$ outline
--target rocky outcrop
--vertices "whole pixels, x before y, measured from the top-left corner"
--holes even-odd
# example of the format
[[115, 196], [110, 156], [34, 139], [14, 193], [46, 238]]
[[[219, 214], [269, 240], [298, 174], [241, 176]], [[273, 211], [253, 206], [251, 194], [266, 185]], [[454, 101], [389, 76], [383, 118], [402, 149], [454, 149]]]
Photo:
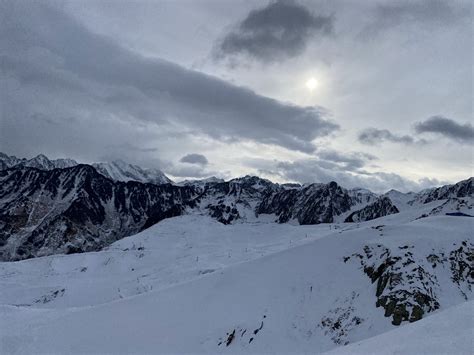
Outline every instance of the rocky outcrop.
[[474, 246], [466, 240], [459, 244], [453, 243], [453, 249], [447, 254], [442, 250], [429, 254], [422, 258], [416, 256], [413, 246], [405, 245], [390, 249], [380, 244], [364, 246], [363, 253], [357, 253], [345, 258], [344, 262], [354, 259], [359, 261], [363, 271], [376, 286], [375, 290], [376, 306], [384, 308], [384, 316], [392, 318], [392, 324], [399, 325], [404, 321], [414, 322], [422, 318], [425, 313], [433, 312], [441, 307], [437, 292], [441, 286], [438, 281], [438, 273], [448, 263], [452, 281], [466, 300], [471, 293], [474, 279], [474, 272], [472, 266], [474, 251]]
[[298, 189], [288, 189], [282, 190], [270, 195], [266, 196], [257, 208], [257, 214], [276, 214], [278, 223], [284, 223], [293, 220], [297, 220], [301, 225], [309, 224], [330, 223], [334, 222], [334, 217], [350, 210], [354, 203], [346, 189], [344, 189], [335, 182], [331, 182], [328, 184], [314, 184]]
[[425, 204], [436, 200], [440, 200], [456, 198], [467, 197], [473, 197], [474, 193], [473, 182], [474, 178], [472, 176], [471, 178], [464, 180], [452, 185], [447, 185], [437, 188], [426, 190], [418, 193], [414, 200], [409, 202], [411, 204], [417, 203], [421, 203]]
[[372, 220], [378, 218], [389, 215], [399, 213], [398, 208], [392, 204], [392, 201], [387, 197], [385, 196], [378, 199], [374, 202], [361, 209], [350, 214], [345, 220], [345, 222], [359, 222]]

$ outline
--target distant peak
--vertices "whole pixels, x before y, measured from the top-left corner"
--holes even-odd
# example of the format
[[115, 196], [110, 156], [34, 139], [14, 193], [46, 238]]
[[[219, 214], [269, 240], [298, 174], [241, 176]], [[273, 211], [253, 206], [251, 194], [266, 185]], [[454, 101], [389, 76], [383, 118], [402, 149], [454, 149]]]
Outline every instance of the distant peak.
[[49, 159], [46, 155], [42, 154], [38, 154], [35, 158], [32, 159], [50, 160]]

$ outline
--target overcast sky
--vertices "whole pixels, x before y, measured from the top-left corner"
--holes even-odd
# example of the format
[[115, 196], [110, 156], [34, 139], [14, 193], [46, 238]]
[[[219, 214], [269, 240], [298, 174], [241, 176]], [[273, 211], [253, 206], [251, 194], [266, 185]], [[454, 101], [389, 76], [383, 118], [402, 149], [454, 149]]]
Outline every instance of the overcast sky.
[[378, 192], [391, 188], [407, 191], [460, 180], [473, 175], [473, 54], [472, 3], [468, 0], [316, 1], [181, 0], [177, 1], [4, 1], [0, 2], [0, 151], [21, 157], [32, 157], [42, 152], [52, 158], [69, 157], [87, 163], [118, 158], [147, 167], [158, 167], [175, 180], [216, 176], [225, 178], [254, 174], [276, 181], [319, 182], [337, 181], [347, 187], [366, 187]]

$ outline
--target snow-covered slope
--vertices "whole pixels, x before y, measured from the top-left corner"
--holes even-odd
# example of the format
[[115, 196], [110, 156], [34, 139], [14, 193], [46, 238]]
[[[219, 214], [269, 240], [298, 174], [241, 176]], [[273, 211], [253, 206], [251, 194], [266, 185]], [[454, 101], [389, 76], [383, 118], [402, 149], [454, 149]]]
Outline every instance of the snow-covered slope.
[[327, 355], [360, 354], [399, 354], [428, 355], [437, 354], [468, 355], [473, 353], [474, 349], [473, 335], [474, 329], [473, 319], [474, 311], [474, 301], [470, 301], [454, 306], [420, 321], [353, 344], [344, 347], [340, 347], [328, 352]]
[[[122, 239], [101, 252], [42, 257], [18, 262], [0, 263], [0, 353], [226, 353], [317, 353], [372, 337], [393, 329], [395, 315], [400, 313], [402, 327], [409, 323], [416, 305], [420, 307], [423, 320], [436, 310], [443, 310], [472, 299], [472, 272], [469, 261], [473, 252], [473, 218], [450, 216], [433, 216], [416, 220], [406, 211], [368, 222], [348, 224], [297, 225], [266, 223], [224, 225], [204, 216], [184, 216], [168, 219], [134, 236]], [[383, 305], [380, 300], [383, 296], [390, 300]], [[409, 312], [406, 320], [403, 311]], [[385, 307], [393, 301], [393, 307]]]
[[116, 181], [121, 181], [125, 182], [130, 181], [136, 181], [144, 183], [163, 184], [173, 183], [163, 172], [158, 169], [149, 169], [141, 168], [140, 166], [127, 163], [121, 160], [113, 160], [115, 161], [96, 163], [92, 164], [97, 170], [101, 174]]

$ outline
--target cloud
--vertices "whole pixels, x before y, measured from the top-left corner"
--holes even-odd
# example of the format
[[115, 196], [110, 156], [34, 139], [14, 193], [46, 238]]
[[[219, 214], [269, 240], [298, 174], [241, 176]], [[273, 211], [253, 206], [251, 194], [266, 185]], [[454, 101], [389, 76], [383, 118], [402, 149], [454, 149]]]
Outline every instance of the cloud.
[[8, 2], [1, 3], [5, 21], [0, 21], [0, 69], [5, 93], [2, 98], [2, 149], [29, 156], [24, 142], [53, 156], [58, 151], [75, 156], [96, 154], [104, 148], [123, 143], [134, 144], [137, 140], [148, 146], [168, 141], [170, 136], [179, 135], [191, 141], [193, 137], [202, 136], [225, 142], [252, 141], [304, 152], [314, 152], [314, 139], [332, 134], [339, 126], [325, 118], [325, 110], [318, 107], [304, 107], [286, 103], [260, 95], [247, 88], [236, 86], [218, 78], [185, 68], [165, 60], [144, 57], [119, 45], [110, 38], [93, 33], [75, 19], [50, 4], [42, 2]]
[[386, 141], [394, 143], [413, 144], [418, 144], [427, 143], [423, 140], [417, 140], [411, 136], [407, 135], [398, 135], [393, 133], [386, 129], [369, 128], [359, 132], [358, 139], [361, 143], [368, 145], [377, 145], [381, 143]]
[[195, 165], [179, 165], [177, 166], [173, 166], [167, 169], [165, 173], [172, 175], [173, 177], [184, 178], [189, 178], [198, 179], [208, 177], [216, 174], [213, 171], [209, 172], [201, 166]]
[[251, 11], [245, 19], [241, 22], [218, 43], [215, 52], [216, 59], [238, 55], [245, 55], [260, 61], [267, 62], [278, 61], [294, 57], [302, 53], [305, 49], [309, 40], [319, 36], [326, 36], [332, 33], [334, 20], [332, 16], [316, 15], [303, 6], [294, 1], [271, 1], [266, 7]]
[[414, 126], [417, 133], [434, 133], [445, 137], [452, 140], [456, 141], [460, 143], [473, 144], [474, 142], [474, 126], [470, 123], [461, 124], [451, 119], [441, 116], [432, 116], [426, 120], [418, 123]]
[[312, 158], [306, 158], [290, 161], [249, 158], [241, 160], [245, 165], [255, 169], [257, 173], [270, 179], [287, 182], [297, 182], [302, 184], [313, 183], [326, 183], [334, 181], [346, 188], [366, 188], [376, 193], [383, 193], [391, 189], [396, 189], [403, 192], [418, 191], [448, 182], [435, 179], [425, 178], [415, 181], [390, 172], [380, 171], [368, 171], [367, 168], [378, 168], [372, 164], [377, 158], [373, 155], [361, 152], [341, 152], [333, 150], [320, 151]]
[[373, 21], [365, 28], [364, 33], [370, 35], [397, 26], [406, 26], [410, 24], [417, 24], [439, 26], [449, 25], [455, 23], [460, 17], [469, 16], [471, 9], [467, 2], [447, 0], [402, 0], [400, 1], [392, 1], [379, 3], [375, 6], [371, 15]]
[[340, 169], [348, 171], [357, 171], [364, 167], [370, 161], [376, 160], [377, 158], [370, 154], [358, 152], [344, 153], [339, 152], [334, 150], [325, 150], [317, 153], [320, 163], [325, 162], [326, 164], [331, 163], [335, 164]]
[[[438, 180], [425, 178], [418, 181], [414, 181], [403, 177], [397, 174], [378, 171], [374, 172], [370, 172], [360, 169], [347, 169], [343, 166], [326, 164], [326, 162], [316, 158], [302, 159], [291, 162], [289, 161], [272, 161], [260, 162], [262, 169], [258, 171], [270, 178], [277, 178], [281, 180], [302, 183], [327, 183], [331, 181], [335, 181], [342, 186], [348, 188], [366, 188], [377, 193], [383, 193], [391, 189], [396, 189], [403, 192], [416, 191], [435, 186], [441, 184]], [[259, 162], [254, 162], [255, 165], [259, 165]]]
[[192, 153], [193, 154], [188, 154], [184, 156], [180, 159], [180, 162], [184, 163], [195, 164], [203, 166], [207, 165], [209, 163], [207, 158], [204, 155], [200, 154]]

